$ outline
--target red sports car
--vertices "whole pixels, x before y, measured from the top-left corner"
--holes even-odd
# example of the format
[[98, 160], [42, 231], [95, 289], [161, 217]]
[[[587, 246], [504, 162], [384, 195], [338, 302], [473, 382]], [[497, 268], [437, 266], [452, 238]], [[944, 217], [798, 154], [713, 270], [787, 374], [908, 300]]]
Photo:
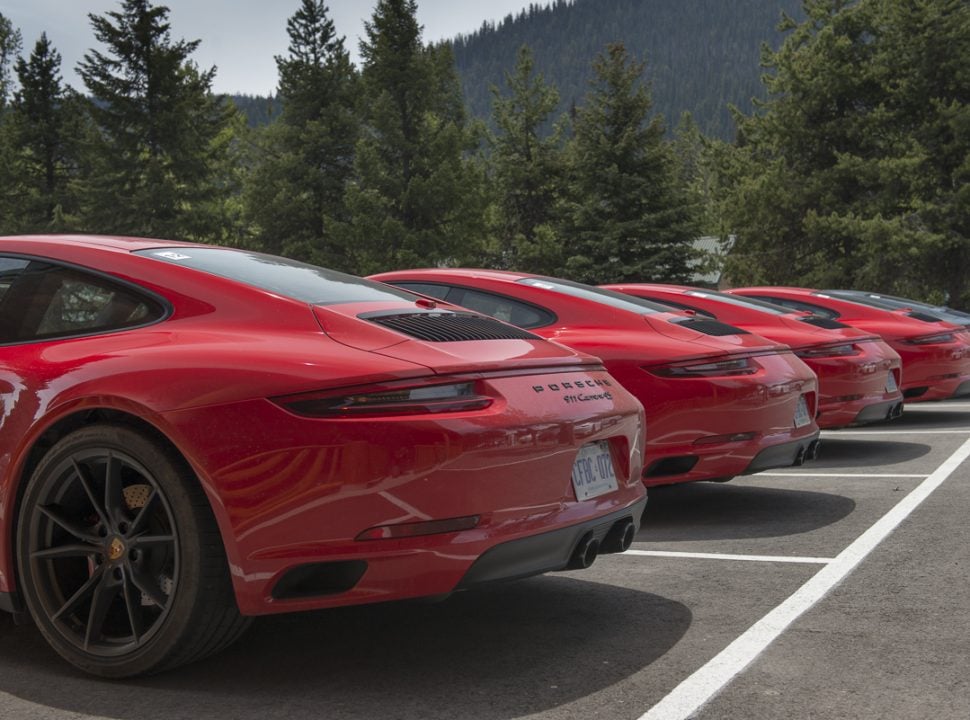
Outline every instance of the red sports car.
[[817, 422], [821, 428], [837, 428], [894, 418], [902, 414], [903, 400], [899, 385], [901, 368], [900, 356], [876, 335], [861, 331], [839, 322], [792, 310], [751, 298], [691, 287], [659, 284], [619, 284], [605, 287], [727, 323], [789, 346], [819, 377], [819, 407]]
[[780, 287], [733, 288], [728, 293], [757, 298], [775, 304], [837, 321], [880, 336], [901, 356], [903, 373], [901, 386], [906, 402], [940, 400], [970, 394], [970, 343], [963, 328], [906, 308], [890, 311], [835, 297], [814, 289]]
[[[817, 377], [788, 348], [717, 321], [676, 312], [667, 307], [619, 293], [568, 281], [517, 273], [482, 270], [429, 269], [390, 272], [373, 278], [491, 315], [577, 349], [601, 357], [610, 373], [646, 405], [647, 439], [644, 484], [658, 485], [697, 480], [722, 479], [775, 467], [799, 464], [817, 454]], [[568, 382], [549, 389], [573, 403], [584, 402], [589, 390]]]
[[[646, 500], [641, 481], [643, 409], [596, 361], [484, 315], [438, 306], [408, 292], [281, 258], [225, 248], [140, 239], [64, 236], [0, 238], [0, 606], [16, 613], [28, 611], [56, 651], [81, 669], [112, 678], [156, 671], [208, 655], [230, 643], [246, 626], [246, 616], [449, 593], [485, 582], [589, 565], [599, 552], [624, 551], [636, 533]], [[583, 388], [583, 402], [572, 402], [552, 389]]]

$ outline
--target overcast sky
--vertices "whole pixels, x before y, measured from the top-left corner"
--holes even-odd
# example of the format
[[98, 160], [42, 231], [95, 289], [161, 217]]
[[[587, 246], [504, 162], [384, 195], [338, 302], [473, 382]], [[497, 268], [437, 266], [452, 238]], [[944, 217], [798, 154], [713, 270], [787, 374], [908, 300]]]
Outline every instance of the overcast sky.
[[[205, 70], [214, 65], [219, 68], [213, 85], [216, 92], [260, 94], [265, 95], [275, 92], [277, 81], [274, 55], [285, 54], [288, 43], [285, 27], [286, 21], [300, 6], [302, 0], [159, 0], [158, 4], [168, 6], [173, 39], [202, 40], [192, 59]], [[24, 54], [28, 55], [42, 32], [46, 32], [52, 44], [62, 56], [62, 74], [65, 82], [79, 89], [84, 89], [73, 69], [95, 42], [87, 14], [120, 9], [120, 0], [0, 0], [0, 10], [23, 34]], [[528, 0], [418, 0], [418, 20], [424, 27], [424, 41], [429, 42], [476, 30], [485, 20], [500, 20], [510, 12], [516, 13], [529, 4]], [[356, 62], [364, 21], [371, 16], [377, 0], [326, 0], [339, 34], [346, 37], [346, 46]]]

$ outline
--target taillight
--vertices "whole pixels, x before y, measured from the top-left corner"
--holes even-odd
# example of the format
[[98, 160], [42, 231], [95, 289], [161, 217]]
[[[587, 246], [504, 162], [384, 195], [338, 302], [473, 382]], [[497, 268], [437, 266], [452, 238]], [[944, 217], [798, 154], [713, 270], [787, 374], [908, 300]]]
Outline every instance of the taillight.
[[749, 358], [737, 358], [726, 360], [700, 363], [692, 361], [645, 368], [648, 372], [662, 377], [681, 378], [748, 375], [756, 373], [757, 368]]
[[952, 332], [940, 333], [909, 338], [903, 340], [904, 343], [914, 345], [940, 344], [953, 342], [956, 338]]
[[795, 351], [795, 355], [804, 359], [812, 359], [832, 357], [845, 357], [859, 355], [861, 351], [851, 344], [835, 344], [831, 345], [814, 346], [807, 348], [800, 349]]
[[387, 386], [376, 388], [347, 389], [335, 392], [307, 394], [273, 399], [280, 405], [296, 414], [312, 417], [339, 417], [348, 418], [377, 415], [409, 415], [457, 412], [483, 409], [492, 404], [493, 399], [477, 393], [474, 382], [453, 383], [410, 387]]

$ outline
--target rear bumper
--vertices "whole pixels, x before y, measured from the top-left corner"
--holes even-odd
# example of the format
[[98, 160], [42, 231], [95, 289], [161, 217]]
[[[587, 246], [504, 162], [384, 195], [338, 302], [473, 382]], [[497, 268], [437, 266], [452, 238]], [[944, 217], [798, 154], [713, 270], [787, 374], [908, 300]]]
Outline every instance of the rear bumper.
[[901, 416], [903, 412], [903, 401], [900, 397], [900, 399], [873, 404], [864, 408], [859, 412], [851, 423], [853, 425], [861, 425], [895, 419]]
[[605, 516], [539, 535], [506, 542], [493, 547], [477, 559], [464, 576], [456, 589], [464, 589], [485, 583], [522, 578], [547, 572], [566, 569], [573, 551], [589, 532], [597, 542], [601, 543], [614, 526], [627, 520], [632, 520], [635, 530], [639, 530], [642, 515], [648, 499], [644, 497], [632, 506]]
[[742, 474], [750, 474], [774, 468], [798, 466], [817, 457], [820, 442], [817, 431], [813, 436], [773, 446], [762, 450], [752, 461]]

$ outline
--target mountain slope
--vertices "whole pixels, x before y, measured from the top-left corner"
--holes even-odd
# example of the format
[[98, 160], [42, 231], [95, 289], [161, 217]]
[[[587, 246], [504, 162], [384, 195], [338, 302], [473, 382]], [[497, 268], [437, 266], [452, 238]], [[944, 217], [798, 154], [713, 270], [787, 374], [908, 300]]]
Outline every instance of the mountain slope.
[[504, 73], [512, 71], [518, 47], [527, 43], [533, 50], [538, 71], [561, 92], [561, 112], [581, 102], [589, 83], [591, 61], [609, 43], [621, 41], [636, 58], [647, 63], [646, 78], [651, 82], [655, 111], [663, 114], [671, 128], [685, 109], [690, 111], [704, 133], [730, 140], [734, 129], [727, 106], [733, 103], [746, 112], [751, 109], [751, 98], [764, 96], [760, 81], [759, 52], [762, 41], [776, 48], [783, 38], [776, 28], [783, 11], [801, 19], [801, 0], [565, 0], [558, 0], [547, 6], [535, 4], [515, 17], [510, 15], [496, 25], [485, 24], [476, 32], [453, 40], [455, 57], [470, 112], [479, 117], [488, 117], [492, 106], [491, 84], [504, 90]]

